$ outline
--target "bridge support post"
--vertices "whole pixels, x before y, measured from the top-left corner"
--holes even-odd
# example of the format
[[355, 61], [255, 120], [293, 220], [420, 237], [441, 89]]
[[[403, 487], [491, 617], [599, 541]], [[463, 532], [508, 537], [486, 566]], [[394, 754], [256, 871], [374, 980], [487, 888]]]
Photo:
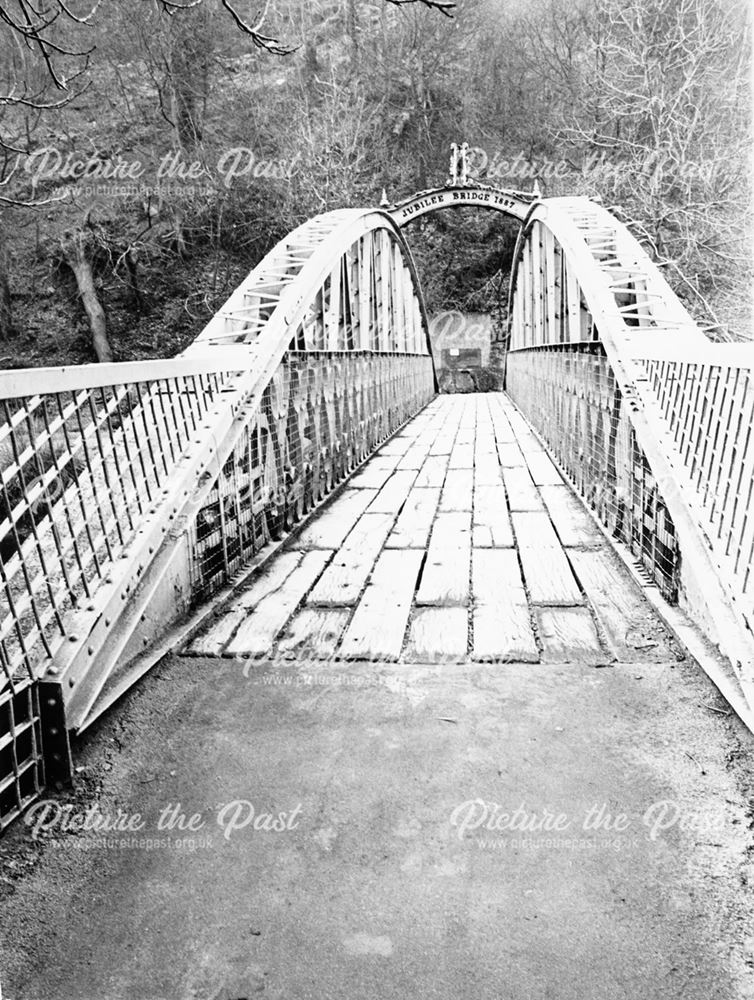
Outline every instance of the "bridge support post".
[[40, 681], [38, 687], [43, 760], [44, 764], [45, 783], [49, 788], [72, 784], [73, 780], [73, 764], [68, 731], [66, 724], [65, 709], [62, 684], [56, 682]]

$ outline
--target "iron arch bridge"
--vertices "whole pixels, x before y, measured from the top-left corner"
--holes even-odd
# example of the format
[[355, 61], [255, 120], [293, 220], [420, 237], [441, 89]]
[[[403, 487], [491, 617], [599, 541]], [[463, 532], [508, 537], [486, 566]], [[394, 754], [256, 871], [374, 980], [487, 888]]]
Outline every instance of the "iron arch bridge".
[[[493, 538], [499, 508], [538, 482], [534, 466], [545, 463], [574, 488], [617, 550], [642, 573], [646, 591], [750, 728], [754, 717], [752, 625], [754, 520], [752, 510], [754, 397], [750, 348], [708, 342], [626, 226], [593, 201], [458, 185], [418, 195], [393, 208], [337, 210], [312, 219], [283, 239], [250, 274], [182, 356], [163, 360], [0, 372], [0, 827], [7, 825], [49, 784], [71, 775], [70, 734], [80, 733], [195, 626], [194, 612], [253, 573], [297, 526], [328, 517], [318, 512], [384, 444], [435, 399], [436, 383], [424, 302], [401, 226], [427, 211], [471, 203], [506, 212], [522, 222], [512, 276], [505, 407], [533, 450], [529, 468], [505, 468], [503, 436], [494, 454], [459, 435], [460, 451], [473, 456], [474, 493], [488, 505], [478, 538]], [[484, 562], [500, 597], [476, 623], [475, 636], [520, 612], [526, 630], [533, 584], [507, 557]], [[566, 565], [583, 589], [590, 590], [589, 536], [567, 547]], [[616, 595], [598, 591], [596, 618], [614, 622]], [[266, 619], [285, 621], [293, 599], [282, 587]], [[394, 467], [377, 457], [362, 476]], [[572, 510], [548, 508], [557, 527]], [[525, 575], [529, 564], [524, 539], [518, 538]], [[485, 427], [499, 429], [504, 417], [491, 415]], [[430, 424], [423, 448], [433, 456]]]

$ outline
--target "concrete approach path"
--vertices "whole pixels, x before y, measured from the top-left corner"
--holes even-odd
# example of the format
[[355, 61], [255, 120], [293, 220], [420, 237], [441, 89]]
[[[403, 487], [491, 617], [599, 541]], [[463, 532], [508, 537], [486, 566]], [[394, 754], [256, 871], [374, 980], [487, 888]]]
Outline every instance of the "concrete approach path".
[[388, 1000], [434, 998], [481, 1000], [740, 1000], [752, 997], [752, 741], [703, 674], [682, 652], [504, 396], [439, 399], [386, 446], [353, 483], [217, 616], [191, 646], [168, 657], [79, 741], [77, 790], [54, 795], [0, 841], [0, 980], [3, 998], [22, 1000]]

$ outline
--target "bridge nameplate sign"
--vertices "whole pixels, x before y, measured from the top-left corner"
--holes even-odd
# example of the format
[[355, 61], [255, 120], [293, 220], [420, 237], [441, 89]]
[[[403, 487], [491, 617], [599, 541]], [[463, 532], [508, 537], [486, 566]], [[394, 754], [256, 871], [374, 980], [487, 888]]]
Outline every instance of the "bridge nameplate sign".
[[533, 192], [508, 191], [481, 186], [460, 186], [441, 188], [420, 193], [408, 200], [388, 210], [399, 228], [428, 213], [442, 209], [468, 206], [485, 208], [505, 213], [521, 220], [525, 218], [535, 197]]

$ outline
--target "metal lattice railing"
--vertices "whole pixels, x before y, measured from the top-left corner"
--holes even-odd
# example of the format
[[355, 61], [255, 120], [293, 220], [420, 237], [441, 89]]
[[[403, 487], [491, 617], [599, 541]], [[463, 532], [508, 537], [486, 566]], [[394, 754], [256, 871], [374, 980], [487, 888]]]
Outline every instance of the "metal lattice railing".
[[381, 212], [350, 210], [316, 218], [293, 232], [250, 274], [183, 356], [170, 360], [0, 373], [0, 828], [37, 795], [45, 783], [47, 758], [60, 775], [71, 755], [60, 729], [80, 731], [149, 664], [149, 651], [171, 623], [230, 579], [247, 561], [299, 521], [386, 437], [433, 397], [435, 386], [425, 312], [409, 252], [390, 218]]
[[754, 586], [752, 582], [752, 562], [754, 558], [754, 513], [751, 508], [754, 491], [754, 384], [752, 377], [754, 351], [734, 345], [721, 345], [698, 358], [690, 351], [679, 352], [684, 357], [669, 357], [667, 350], [660, 352], [666, 356], [637, 358], [645, 374], [648, 389], [654, 396], [659, 417], [667, 428], [668, 444], [678, 459], [678, 475], [695, 501], [698, 517], [735, 603], [751, 628], [754, 621]]
[[601, 521], [634, 552], [670, 601], [683, 603], [705, 627], [731, 661], [747, 705], [754, 706], [751, 575], [753, 520], [751, 508], [754, 454], [751, 346], [712, 344], [698, 328], [641, 247], [624, 226], [601, 207], [585, 199], [562, 198], [533, 205], [519, 236], [511, 288], [511, 333], [507, 369], [507, 390], [544, 439]]
[[254, 417], [248, 422], [195, 520], [192, 531], [191, 552], [192, 590], [198, 600], [205, 599], [230, 580], [249, 558], [297, 524], [387, 438], [427, 402], [434, 390], [428, 355], [346, 351], [288, 351], [270, 382]]
[[39, 795], [45, 783], [39, 698], [39, 688], [28, 678], [20, 681], [0, 692], [0, 832], [15, 818]]
[[608, 360], [599, 343], [584, 343], [573, 349], [546, 347], [512, 352], [508, 361], [508, 390], [514, 401], [547, 443], [553, 455], [590, 508], [615, 537], [624, 542], [671, 603], [677, 602], [679, 550], [674, 525], [645, 455], [638, 442], [631, 421], [631, 413]]
[[221, 374], [200, 374], [107, 385], [119, 366], [105, 366], [97, 373], [103, 384], [69, 391], [45, 391], [45, 383], [56, 384], [40, 372], [36, 395], [9, 397], [9, 389], [1, 405], [4, 418], [0, 424], [0, 448], [5, 458], [0, 478], [0, 582], [5, 600], [0, 625], [0, 658], [7, 684], [23, 676], [36, 677], [53, 654], [56, 642], [67, 635], [66, 617], [89, 601], [133, 538], [164, 485], [175, 470], [219, 390]]

